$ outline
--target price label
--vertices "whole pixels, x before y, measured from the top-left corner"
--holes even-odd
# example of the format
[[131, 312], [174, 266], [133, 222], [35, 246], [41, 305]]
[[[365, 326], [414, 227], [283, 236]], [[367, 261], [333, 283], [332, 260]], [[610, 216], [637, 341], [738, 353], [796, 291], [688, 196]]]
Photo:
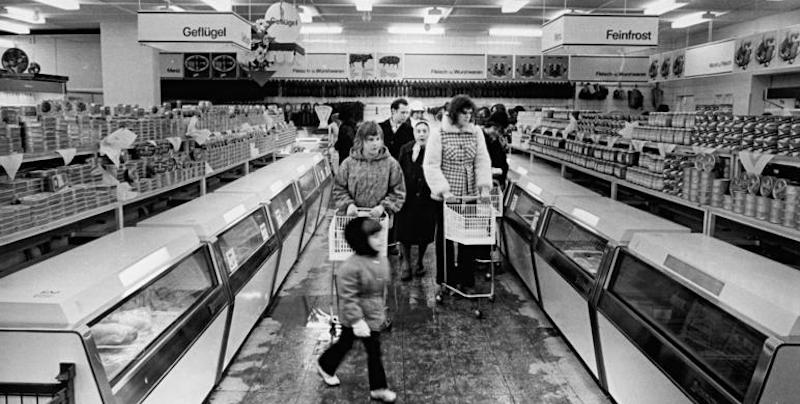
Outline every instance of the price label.
[[268, 233], [266, 224], [262, 223], [258, 225], [261, 233], [262, 238], [265, 242], [269, 237], [269, 235]]
[[512, 199], [511, 206], [510, 206], [512, 211], [516, 209], [517, 204], [518, 200], [518, 194], [515, 194]]
[[228, 265], [228, 269], [232, 270], [238, 267], [238, 261], [234, 250], [232, 249], [228, 249], [225, 253], [226, 260]]
[[291, 199], [287, 199], [288, 212], [292, 212], [294, 211], [294, 207]]

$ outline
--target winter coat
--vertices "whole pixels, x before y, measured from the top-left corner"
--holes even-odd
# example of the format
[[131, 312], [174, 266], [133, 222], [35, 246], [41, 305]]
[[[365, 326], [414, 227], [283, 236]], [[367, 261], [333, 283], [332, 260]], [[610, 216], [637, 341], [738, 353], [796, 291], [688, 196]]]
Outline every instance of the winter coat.
[[406, 198], [402, 208], [394, 220], [397, 240], [403, 243], [414, 244], [428, 244], [434, 240], [436, 213], [436, 204], [431, 198], [431, 191], [425, 180], [422, 167], [426, 147], [422, 147], [416, 160], [412, 160], [413, 156], [413, 148], [416, 142], [412, 141], [400, 148], [399, 163], [403, 171], [406, 188]]
[[333, 196], [337, 209], [343, 213], [351, 203], [358, 207], [371, 208], [380, 205], [389, 213], [394, 214], [402, 208], [406, 194], [402, 171], [397, 161], [389, 155], [387, 148], [384, 146], [376, 157], [371, 158], [364, 156], [361, 150], [352, 149], [350, 155], [341, 165], [336, 175], [333, 191]]
[[498, 179], [500, 184], [504, 184], [509, 168], [505, 146], [503, 141], [499, 136], [494, 138], [489, 135], [485, 135], [485, 139], [491, 162], [492, 168], [499, 168], [502, 170], [502, 174]]
[[364, 319], [372, 331], [378, 331], [385, 322], [385, 302], [384, 291], [390, 278], [389, 263], [386, 257], [378, 256], [373, 257], [354, 254], [343, 262], [341, 266], [337, 268], [337, 286], [342, 305], [342, 324], [349, 327], [361, 319]]
[[353, 125], [348, 123], [343, 123], [339, 129], [336, 142], [335, 141], [334, 147], [338, 154], [339, 158], [339, 164], [341, 165], [345, 159], [349, 156], [350, 151], [353, 146], [353, 142], [355, 137], [355, 129]]
[[449, 192], [456, 196], [470, 196], [475, 195], [482, 189], [490, 189], [492, 185], [491, 162], [482, 130], [478, 127], [472, 124], [460, 129], [451, 123], [449, 117], [443, 117], [441, 131], [433, 130], [427, 142], [423, 169], [425, 178], [432, 192], [432, 198], [436, 200], [442, 200], [442, 194]]
[[380, 123], [379, 125], [383, 133], [384, 143], [389, 150], [390, 155], [397, 160], [399, 157], [400, 148], [407, 143], [414, 140], [413, 129], [409, 123], [405, 122], [398, 127], [397, 132], [392, 132], [391, 118]]

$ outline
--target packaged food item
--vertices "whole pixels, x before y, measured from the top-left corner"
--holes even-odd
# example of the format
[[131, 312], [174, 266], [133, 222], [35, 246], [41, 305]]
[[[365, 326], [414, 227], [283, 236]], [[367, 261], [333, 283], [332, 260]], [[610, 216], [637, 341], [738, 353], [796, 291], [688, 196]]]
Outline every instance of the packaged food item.
[[103, 322], [90, 327], [94, 338], [94, 340], [96, 345], [110, 345], [114, 346], [119, 345], [126, 345], [131, 343], [136, 340], [138, 334], [135, 328], [130, 326], [117, 323]]

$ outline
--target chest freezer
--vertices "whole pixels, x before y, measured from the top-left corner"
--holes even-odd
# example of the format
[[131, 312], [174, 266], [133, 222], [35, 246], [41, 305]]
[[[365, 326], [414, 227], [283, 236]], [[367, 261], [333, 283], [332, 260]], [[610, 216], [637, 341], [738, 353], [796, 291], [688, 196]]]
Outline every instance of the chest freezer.
[[233, 300], [222, 365], [223, 369], [227, 367], [270, 303], [277, 269], [280, 243], [265, 209], [257, 195], [245, 193], [212, 193], [196, 199], [139, 223], [138, 227], [184, 227], [192, 229], [201, 240], [211, 245], [219, 267], [226, 276], [226, 282]]
[[317, 226], [319, 226], [325, 218], [327, 212], [330, 206], [330, 204], [334, 179], [332, 173], [329, 161], [324, 158], [320, 158], [315, 167], [320, 185], [321, 199], [321, 205], [320, 214], [318, 215]]
[[800, 385], [797, 380], [800, 363], [800, 274], [797, 270], [712, 238], [698, 234], [685, 235], [640, 233], [634, 236], [627, 248], [619, 250], [598, 303], [598, 326], [608, 383], [608, 390], [618, 403], [796, 403], [800, 394]]
[[637, 232], [670, 232], [688, 234], [689, 229], [611, 199], [598, 196], [594, 197], [560, 197], [547, 211], [534, 251], [534, 257], [542, 307], [597, 379], [603, 384], [603, 374], [595, 327], [596, 314], [594, 310], [594, 302], [604, 279], [609, 259], [617, 247], [627, 244]]
[[220, 276], [214, 269], [210, 249], [189, 229], [171, 228], [161, 229], [125, 228], [0, 279], [0, 384], [51, 384], [61, 364], [74, 364], [74, 402], [83, 404], [106, 403], [198, 403], [203, 401], [215, 384], [228, 309], [226, 292]]
[[540, 301], [540, 292], [537, 284], [533, 256], [533, 249], [538, 232], [540, 220], [548, 206], [552, 206], [558, 198], [567, 196], [584, 197], [597, 197], [597, 194], [566, 179], [554, 176], [527, 175], [517, 179], [509, 190], [505, 210], [501, 236], [501, 251], [531, 292], [536, 300]]
[[509, 165], [508, 179], [513, 182], [517, 180], [521, 177], [530, 176], [561, 176], [560, 170], [544, 163], [530, 161], [528, 156], [526, 156], [511, 154], [507, 156], [507, 161]]
[[301, 245], [301, 251], [303, 251], [310, 241], [316, 231], [319, 215], [321, 208], [322, 196], [318, 181], [315, 166], [304, 164], [297, 166], [298, 175], [297, 182], [305, 213], [304, 230]]

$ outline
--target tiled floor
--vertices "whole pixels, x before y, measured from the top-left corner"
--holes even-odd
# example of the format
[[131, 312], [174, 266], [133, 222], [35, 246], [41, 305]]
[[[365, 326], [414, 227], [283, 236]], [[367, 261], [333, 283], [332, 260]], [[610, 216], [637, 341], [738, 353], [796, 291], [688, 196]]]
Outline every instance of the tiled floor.
[[[507, 273], [496, 276], [497, 296], [494, 303], [482, 302], [483, 320], [476, 320], [472, 314], [473, 302], [449, 297], [441, 307], [434, 300], [435, 286], [430, 269], [426, 277], [403, 283], [396, 276], [389, 293], [389, 304], [394, 322], [393, 331], [382, 334], [384, 360], [390, 387], [398, 393], [398, 403], [605, 403], [610, 402], [533, 301], [514, 274]], [[343, 383], [334, 389], [325, 386], [315, 371], [315, 362], [330, 340], [328, 321], [331, 264], [327, 259], [327, 232], [318, 231], [290, 275], [273, 309], [254, 330], [219, 386], [207, 400], [212, 404], [321, 403], [352, 403], [369, 402], [366, 363], [363, 347], [357, 343], [337, 373]], [[433, 248], [429, 248], [425, 261], [428, 268], [433, 268]], [[490, 285], [479, 280], [483, 289]], [[327, 229], [327, 220], [320, 228]]]

